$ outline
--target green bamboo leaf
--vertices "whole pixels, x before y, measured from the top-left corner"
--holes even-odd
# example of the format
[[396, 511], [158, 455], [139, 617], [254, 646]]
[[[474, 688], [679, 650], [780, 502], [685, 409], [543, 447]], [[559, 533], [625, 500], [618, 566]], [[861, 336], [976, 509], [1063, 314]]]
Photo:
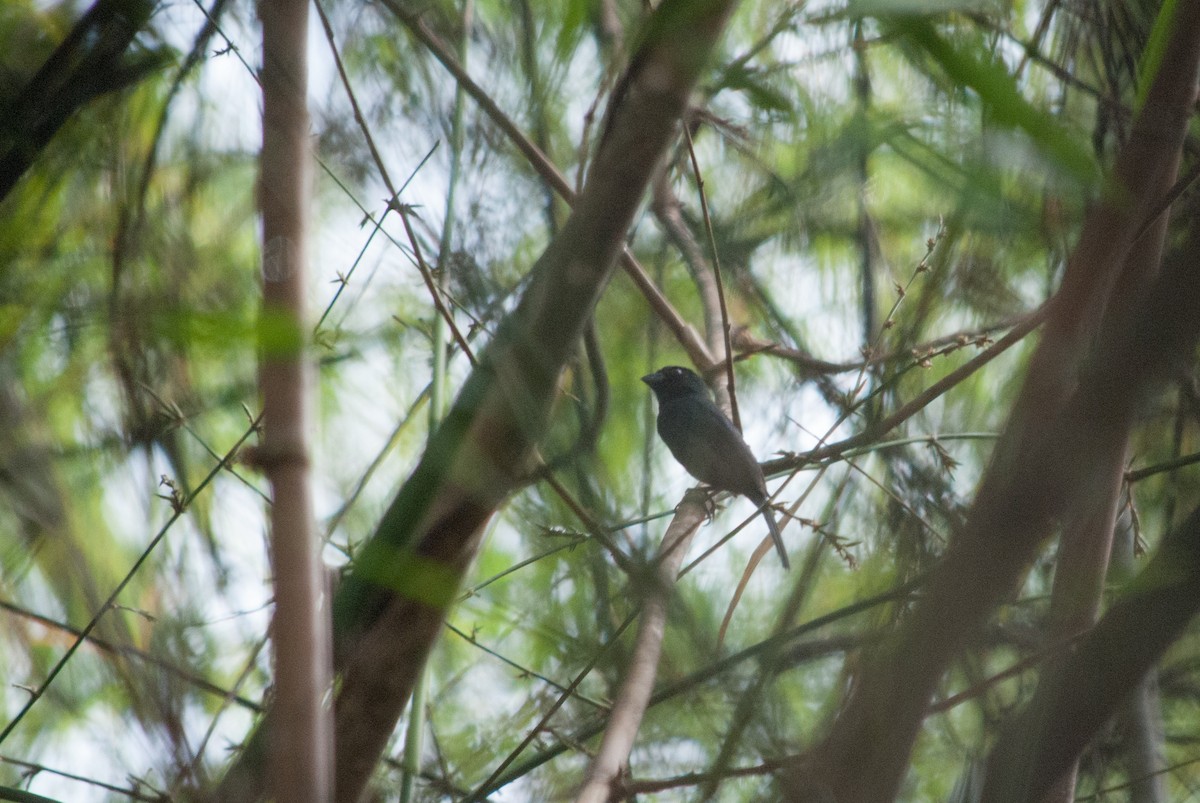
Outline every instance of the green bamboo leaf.
[[955, 46], [938, 33], [928, 17], [896, 16], [885, 20], [887, 27], [927, 54], [946, 74], [951, 80], [975, 93], [995, 123], [1025, 133], [1050, 160], [1083, 185], [1094, 185], [1099, 177], [1099, 169], [1088, 148], [1076, 139], [1049, 114], [1035, 107], [1022, 96], [1013, 78], [1001, 63], [983, 60]]

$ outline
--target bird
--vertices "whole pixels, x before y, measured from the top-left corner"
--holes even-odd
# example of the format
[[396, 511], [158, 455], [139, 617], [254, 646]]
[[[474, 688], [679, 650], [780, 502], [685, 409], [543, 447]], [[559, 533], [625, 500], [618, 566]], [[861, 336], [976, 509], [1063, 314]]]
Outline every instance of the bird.
[[695, 478], [716, 489], [744, 496], [757, 505], [767, 522], [772, 539], [785, 569], [790, 566], [783, 540], [770, 505], [764, 475], [754, 455], [735, 426], [713, 401], [703, 379], [688, 368], [671, 365], [640, 378], [655, 393], [658, 403], [657, 432], [677, 461]]

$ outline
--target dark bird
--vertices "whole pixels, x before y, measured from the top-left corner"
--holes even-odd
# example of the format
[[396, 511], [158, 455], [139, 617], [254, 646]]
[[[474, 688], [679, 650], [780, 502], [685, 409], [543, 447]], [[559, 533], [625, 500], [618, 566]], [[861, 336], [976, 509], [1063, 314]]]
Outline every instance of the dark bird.
[[785, 569], [790, 567], [782, 538], [770, 506], [763, 472], [753, 454], [734, 425], [713, 401], [702, 379], [686, 367], [668, 366], [641, 378], [655, 393], [659, 405], [657, 428], [659, 435], [677, 461], [694, 477], [718, 490], [728, 491], [746, 497], [759, 507], [768, 524], [770, 533]]

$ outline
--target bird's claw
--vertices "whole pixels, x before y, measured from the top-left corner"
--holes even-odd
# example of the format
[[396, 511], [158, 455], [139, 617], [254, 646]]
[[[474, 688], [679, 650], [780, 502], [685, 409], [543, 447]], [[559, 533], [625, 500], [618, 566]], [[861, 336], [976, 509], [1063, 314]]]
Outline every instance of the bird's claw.
[[684, 500], [681, 505], [690, 501], [700, 504], [704, 507], [706, 519], [711, 520], [716, 514], [718, 507], [714, 497], [721, 491], [705, 486], [699, 486], [689, 489], [685, 494]]

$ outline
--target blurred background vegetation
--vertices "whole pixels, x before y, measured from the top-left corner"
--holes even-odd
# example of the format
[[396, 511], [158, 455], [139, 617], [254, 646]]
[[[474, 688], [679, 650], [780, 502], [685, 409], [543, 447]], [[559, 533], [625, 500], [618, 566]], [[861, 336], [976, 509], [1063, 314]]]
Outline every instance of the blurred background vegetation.
[[[82, 4], [11, 0], [0, 7], [0, 145], [19, 163], [28, 104], [64, 118], [0, 201], [0, 653], [6, 723], [21, 717], [0, 739], [0, 780], [65, 800], [171, 800], [220, 773], [271, 685], [265, 640], [271, 599], [262, 478], [234, 460], [220, 468], [257, 415], [255, 332], [259, 301], [255, 186], [259, 123], [256, 16], [250, 2], [154, 4], [122, 56], [40, 85], [41, 67], [88, 11]], [[1151, 0], [1047, 0], [1035, 2], [746, 2], [741, 3], [687, 115], [712, 225], [706, 226], [685, 140], [673, 150], [629, 238], [630, 247], [683, 317], [704, 333], [714, 244], [738, 349], [739, 399], [747, 440], [764, 462], [863, 432], [1028, 317], [1056, 288], [1081, 222], [1128, 130], [1159, 4]], [[319, 520], [331, 569], [347, 565], [420, 455], [427, 433], [435, 314], [381, 172], [381, 162], [411, 212], [418, 240], [468, 340], [485, 343], [568, 210], [492, 116], [467, 96], [392, 5], [320, 0], [329, 29], [314, 23], [311, 105], [317, 162], [312, 305], [320, 414], [314, 465]], [[630, 762], [647, 800], [692, 800], [698, 773], [714, 765], [745, 689], [759, 696], [727, 762], [746, 771], [724, 779], [718, 800], [764, 800], [774, 762], [801, 749], [838, 709], [859, 649], [896, 621], [901, 604], [836, 618], [797, 643], [764, 689], [756, 661], [720, 662], [772, 634], [784, 599], [803, 583], [802, 623], [918, 575], [936, 561], [963, 515], [1018, 387], [1032, 334], [867, 447], [796, 473], [776, 501], [799, 504], [785, 533], [798, 570], [786, 575], [770, 557], [755, 568], [721, 642], [717, 637], [762, 526], [745, 500], [730, 501], [698, 537], [677, 592], [655, 699]], [[495, 800], [561, 800], [576, 787], [630, 648], [623, 627], [638, 605], [628, 579], [544, 481], [518, 494], [493, 522], [478, 562], [430, 662], [427, 734], [415, 799], [461, 799], [484, 784], [580, 672], [586, 679], [514, 761], [520, 773]], [[608, 96], [649, 11], [641, 0], [429, 0], [418, 11], [489, 97], [575, 184], [586, 173]], [[689, 359], [624, 274], [616, 275], [595, 315], [607, 389], [581, 346], [543, 455], [563, 459], [556, 476], [631, 556], [649, 556], [689, 480], [655, 439], [645, 372]], [[1037, 661], [993, 683], [986, 680], [1042, 650], [1055, 551], [1048, 546], [1020, 589], [945, 677], [938, 698], [968, 693], [926, 720], [904, 789], [906, 800], [945, 799], [1036, 685]], [[1158, 668], [1160, 800], [1197, 800], [1200, 639], [1193, 628]], [[1194, 468], [1140, 474], [1128, 484], [1119, 525], [1128, 573], [1198, 492]], [[1135, 471], [1194, 453], [1200, 402], [1191, 365], [1141, 419], [1130, 454]], [[1129, 799], [1129, 725], [1117, 721], [1087, 752], [1077, 794]], [[607, 392], [607, 414], [594, 451], [574, 447]], [[33, 707], [24, 706], [91, 621], [96, 625]], [[403, 775], [396, 760], [379, 767], [378, 787], [388, 800]], [[449, 382], [453, 393], [470, 366], [451, 344]], [[1173, 220], [1195, 216], [1195, 197], [1182, 195]]]

